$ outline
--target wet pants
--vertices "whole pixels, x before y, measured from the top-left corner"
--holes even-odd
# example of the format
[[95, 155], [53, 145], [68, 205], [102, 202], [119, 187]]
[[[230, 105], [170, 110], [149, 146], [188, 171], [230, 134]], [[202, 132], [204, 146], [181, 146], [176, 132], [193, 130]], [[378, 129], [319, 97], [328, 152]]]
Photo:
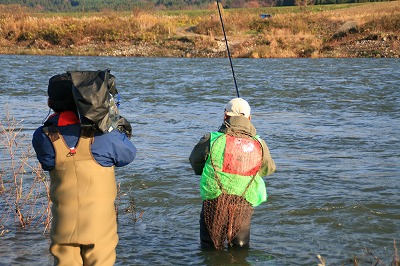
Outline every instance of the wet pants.
[[[241, 228], [235, 237], [232, 241], [233, 246], [238, 247], [249, 247], [250, 238], [251, 216], [245, 221], [244, 220]], [[205, 222], [204, 213], [204, 202], [201, 210], [199, 224], [200, 222], [200, 243], [202, 248], [213, 247], [214, 247], [214, 245], [209, 233], [207, 226]]]

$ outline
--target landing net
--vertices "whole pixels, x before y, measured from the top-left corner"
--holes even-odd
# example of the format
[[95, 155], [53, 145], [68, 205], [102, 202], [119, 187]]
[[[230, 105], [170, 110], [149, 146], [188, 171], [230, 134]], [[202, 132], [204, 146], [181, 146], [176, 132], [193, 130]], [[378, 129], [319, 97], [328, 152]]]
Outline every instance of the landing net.
[[224, 134], [216, 139], [211, 148], [210, 155], [211, 161], [214, 171], [214, 178], [216, 182], [213, 183], [217, 190], [219, 189], [221, 193], [217, 198], [204, 201], [204, 210], [205, 222], [215, 247], [219, 249], [223, 248], [225, 244], [232, 245], [232, 242], [240, 230], [244, 222], [249, 222], [253, 213], [253, 208], [250, 203], [246, 200], [246, 193], [251, 190], [253, 181], [262, 164], [262, 150], [260, 142], [250, 136], [242, 135], [240, 137]]

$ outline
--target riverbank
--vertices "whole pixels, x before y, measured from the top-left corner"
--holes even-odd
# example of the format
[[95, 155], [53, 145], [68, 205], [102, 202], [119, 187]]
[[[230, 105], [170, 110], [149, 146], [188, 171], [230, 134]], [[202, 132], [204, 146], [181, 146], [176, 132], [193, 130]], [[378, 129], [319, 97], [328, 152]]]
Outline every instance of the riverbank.
[[[55, 14], [47, 15], [30, 13], [25, 11], [11, 12], [1, 11], [0, 54], [76, 55], [156, 57], [204, 57], [209, 58], [226, 57], [226, 47], [217, 10], [216, 8], [201, 12], [178, 11], [172, 12], [153, 12], [135, 11], [127, 13], [104, 12], [93, 14]], [[223, 17], [227, 36], [232, 57], [261, 58], [350, 58], [358, 57], [384, 58], [400, 58], [400, 1], [385, 2], [324, 6], [260, 8], [223, 10]], [[262, 14], [269, 14], [264, 19]]]

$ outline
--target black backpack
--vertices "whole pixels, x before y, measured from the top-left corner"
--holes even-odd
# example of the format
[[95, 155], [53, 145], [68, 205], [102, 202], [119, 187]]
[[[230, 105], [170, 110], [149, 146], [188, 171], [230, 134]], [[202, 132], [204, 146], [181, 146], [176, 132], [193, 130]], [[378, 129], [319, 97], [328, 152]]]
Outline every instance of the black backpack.
[[114, 98], [118, 93], [115, 84], [115, 76], [111, 74], [109, 69], [102, 71], [68, 71], [67, 73], [70, 77], [73, 84], [72, 89], [73, 95], [77, 108], [79, 114], [79, 118], [81, 122], [81, 127], [86, 130], [108, 132], [116, 129], [124, 132], [129, 137], [131, 137], [132, 129], [130, 124], [126, 119], [119, 115], [118, 108], [119, 103]]

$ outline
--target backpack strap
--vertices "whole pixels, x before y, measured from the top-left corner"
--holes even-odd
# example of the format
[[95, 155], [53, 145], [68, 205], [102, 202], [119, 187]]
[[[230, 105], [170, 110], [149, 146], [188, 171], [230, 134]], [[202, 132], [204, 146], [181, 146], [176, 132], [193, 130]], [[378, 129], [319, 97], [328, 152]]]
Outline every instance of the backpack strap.
[[[82, 159], [92, 158], [91, 146], [94, 141], [94, 132], [82, 129], [78, 142], [75, 147], [69, 147], [66, 143], [63, 137], [59, 131], [55, 126], [52, 125], [47, 127], [43, 127], [42, 130], [49, 138], [51, 141], [56, 154], [56, 160], [63, 158], [63, 156], [77, 156]], [[62, 155], [57, 157], [57, 154]]]
[[57, 128], [53, 125], [51, 125], [47, 127], [43, 127], [42, 130], [49, 138], [51, 141], [53, 143], [59, 139], [61, 138], [60, 133]]

